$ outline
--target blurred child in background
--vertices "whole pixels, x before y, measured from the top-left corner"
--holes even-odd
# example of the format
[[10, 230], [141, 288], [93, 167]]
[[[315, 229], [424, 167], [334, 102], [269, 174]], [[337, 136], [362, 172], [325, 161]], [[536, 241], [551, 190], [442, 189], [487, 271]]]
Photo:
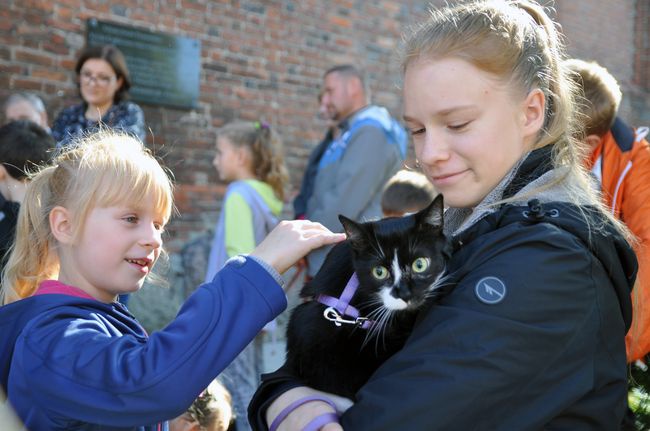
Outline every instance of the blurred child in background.
[[589, 150], [585, 163], [598, 181], [604, 202], [613, 214], [626, 224], [638, 241], [634, 245], [639, 265], [637, 280], [632, 292], [633, 314], [632, 325], [626, 336], [626, 342], [628, 362], [643, 359], [650, 351], [650, 270], [648, 266], [650, 237], [650, 146], [645, 138], [649, 132], [647, 127], [635, 129], [629, 126], [617, 115], [622, 96], [617, 80], [607, 69], [594, 62], [589, 62], [577, 59], [571, 59], [563, 62], [572, 73], [572, 77], [583, 93], [584, 98], [577, 106], [584, 132], [583, 142]]
[[228, 431], [233, 417], [231, 396], [227, 389], [217, 380], [215, 379], [195, 400], [187, 411], [180, 416], [170, 421], [169, 427], [169, 431]]
[[51, 152], [55, 145], [55, 141], [47, 131], [32, 121], [26, 120], [17, 120], [0, 127], [0, 272], [4, 266], [6, 255], [14, 241], [15, 230], [19, 208], [24, 197], [27, 185], [28, 173], [48, 161], [51, 156]]
[[[209, 259], [206, 280], [211, 279], [230, 257], [251, 252], [277, 223], [283, 206], [284, 192], [288, 177], [283, 157], [282, 143], [277, 135], [266, 123], [254, 122], [234, 122], [223, 127], [217, 132], [216, 153], [213, 163], [221, 180], [228, 183], [220, 216], [215, 229], [215, 234]], [[248, 404], [259, 383], [263, 365], [262, 345], [263, 333], [256, 337], [221, 375], [221, 379], [232, 395], [238, 431], [249, 429], [246, 412]], [[266, 328], [273, 331], [275, 325], [271, 324]]]
[[431, 203], [437, 194], [433, 186], [426, 176], [418, 172], [403, 169], [397, 172], [394, 176], [389, 179], [384, 188], [381, 201], [382, 212], [384, 217], [400, 217], [408, 214], [417, 212], [426, 207]]

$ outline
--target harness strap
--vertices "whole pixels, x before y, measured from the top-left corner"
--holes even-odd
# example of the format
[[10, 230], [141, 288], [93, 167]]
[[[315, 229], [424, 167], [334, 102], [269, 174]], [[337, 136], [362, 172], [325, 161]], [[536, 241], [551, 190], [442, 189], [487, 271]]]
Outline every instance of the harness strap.
[[[320, 303], [329, 307], [324, 310], [324, 316], [326, 319], [334, 322], [336, 326], [341, 326], [341, 324], [352, 324], [363, 329], [369, 329], [376, 323], [364, 317], [359, 317], [360, 313], [358, 309], [350, 304], [350, 302], [354, 296], [359, 285], [359, 281], [356, 273], [353, 274], [346, 285], [340, 297], [338, 298], [323, 294], [319, 294], [315, 299]], [[345, 319], [341, 316], [348, 316], [353, 319]]]
[[339, 423], [339, 418], [337, 414], [329, 412], [330, 413], [325, 413], [318, 416], [308, 423], [303, 429], [303, 431], [318, 431], [324, 426], [331, 423]]
[[[269, 427], [269, 431], [276, 431], [280, 424], [285, 420], [287, 416], [300, 406], [309, 402], [316, 401], [321, 401], [326, 403], [336, 410], [336, 406], [333, 401], [326, 397], [318, 395], [313, 395], [301, 398], [293, 402], [283, 409], [273, 421]], [[318, 426], [321, 427], [326, 424], [333, 422], [329, 416], [332, 415], [335, 417], [334, 422], [338, 422], [338, 416], [334, 413], [328, 413], [326, 414], [320, 415], [310, 422], [304, 430], [309, 430], [313, 431], [320, 428], [308, 428], [313, 424], [317, 424], [324, 420], [326, 415], [328, 420]]]
[[349, 303], [356, 292], [359, 285], [359, 282], [356, 273], [354, 273], [346, 285], [342, 293], [340, 298], [335, 298], [328, 295], [321, 294], [317, 296], [317, 301], [325, 305], [331, 306], [341, 314], [355, 318], [359, 317], [360, 311]]

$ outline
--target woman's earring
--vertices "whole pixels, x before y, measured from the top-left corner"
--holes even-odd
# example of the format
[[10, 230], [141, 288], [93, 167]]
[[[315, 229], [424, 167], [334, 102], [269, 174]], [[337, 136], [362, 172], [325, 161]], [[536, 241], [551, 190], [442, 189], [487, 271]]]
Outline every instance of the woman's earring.
[[419, 169], [421, 168], [421, 167], [420, 163], [418, 159], [415, 159], [415, 167]]

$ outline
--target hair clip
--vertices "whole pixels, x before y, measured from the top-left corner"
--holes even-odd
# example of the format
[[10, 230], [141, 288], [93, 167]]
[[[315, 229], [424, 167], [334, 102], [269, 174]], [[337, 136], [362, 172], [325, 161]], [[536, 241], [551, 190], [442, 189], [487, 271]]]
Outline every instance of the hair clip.
[[259, 130], [260, 129], [270, 129], [270, 125], [268, 123], [264, 122], [256, 121], [254, 124], [255, 129]]

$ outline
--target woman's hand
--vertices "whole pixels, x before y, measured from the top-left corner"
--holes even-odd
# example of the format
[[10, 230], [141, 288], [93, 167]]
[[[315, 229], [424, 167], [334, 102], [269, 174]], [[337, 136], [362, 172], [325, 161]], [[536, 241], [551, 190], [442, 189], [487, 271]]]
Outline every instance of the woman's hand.
[[264, 261], [276, 269], [279, 273], [283, 273], [304, 256], [314, 249], [341, 241], [345, 239], [345, 235], [341, 233], [333, 233], [319, 223], [303, 220], [281, 221], [256, 248], [250, 254]]
[[[349, 399], [303, 386], [299, 386], [291, 389], [281, 395], [271, 404], [267, 410], [266, 415], [267, 424], [271, 424], [272, 422], [281, 412], [285, 408], [293, 402], [305, 397], [314, 395], [318, 395], [326, 397], [333, 401], [337, 408], [337, 413], [342, 414], [354, 403]], [[327, 403], [320, 401], [310, 401], [298, 407], [283, 420], [278, 428], [278, 431], [288, 431], [301, 430], [313, 419], [322, 414], [333, 412], [332, 407]], [[340, 424], [332, 423], [321, 428], [321, 431], [344, 431]]]

